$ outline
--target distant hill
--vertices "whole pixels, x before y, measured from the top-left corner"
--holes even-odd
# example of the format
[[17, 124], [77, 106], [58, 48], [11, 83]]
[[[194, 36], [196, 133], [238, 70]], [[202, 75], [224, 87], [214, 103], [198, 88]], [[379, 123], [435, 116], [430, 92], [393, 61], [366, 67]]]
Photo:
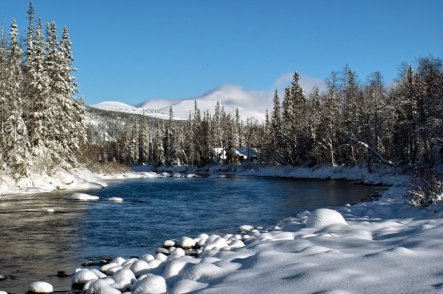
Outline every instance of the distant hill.
[[135, 106], [129, 105], [122, 102], [114, 101], [105, 101], [89, 106], [91, 107], [103, 110], [128, 113], [137, 114], [143, 114], [147, 116], [164, 119], [168, 118], [169, 109], [172, 105], [175, 119], [184, 120], [188, 118], [189, 114], [194, 112], [194, 102], [196, 99], [199, 109], [203, 112], [208, 110], [212, 115], [216, 104], [218, 100], [227, 113], [234, 115], [237, 107], [243, 120], [252, 117], [260, 121], [264, 121], [266, 109], [272, 110], [272, 93], [264, 91], [248, 91], [240, 86], [234, 85], [224, 85], [201, 96], [193, 98], [173, 100], [163, 99], [154, 99], [148, 100]]

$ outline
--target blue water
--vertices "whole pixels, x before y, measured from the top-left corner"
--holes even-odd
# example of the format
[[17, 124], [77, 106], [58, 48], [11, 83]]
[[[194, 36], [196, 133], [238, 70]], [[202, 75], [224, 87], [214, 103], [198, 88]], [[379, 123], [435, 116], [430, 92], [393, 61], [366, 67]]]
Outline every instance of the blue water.
[[[288, 216], [293, 216], [299, 212], [320, 207], [331, 207], [358, 202], [377, 188], [344, 181], [325, 181], [246, 177], [168, 178], [116, 181], [107, 188], [88, 192], [101, 197], [100, 201], [85, 203], [65, 200], [62, 194], [49, 194], [18, 196], [0, 196], [0, 245], [0, 275], [5, 275], [9, 279], [0, 282], [0, 290], [17, 293], [24, 292], [29, 282], [36, 279], [50, 281], [58, 291], [69, 289], [69, 278], [59, 278], [54, 275], [59, 271], [65, 271], [69, 274], [85, 260], [119, 256], [128, 257], [150, 253], [165, 240], [177, 238], [186, 235], [192, 237], [204, 232], [209, 233], [235, 232], [239, 225], [246, 224], [266, 226], [271, 225]], [[123, 197], [124, 203], [111, 203], [106, 200], [111, 197]], [[51, 214], [46, 212], [47, 207], [55, 209], [55, 213]]]

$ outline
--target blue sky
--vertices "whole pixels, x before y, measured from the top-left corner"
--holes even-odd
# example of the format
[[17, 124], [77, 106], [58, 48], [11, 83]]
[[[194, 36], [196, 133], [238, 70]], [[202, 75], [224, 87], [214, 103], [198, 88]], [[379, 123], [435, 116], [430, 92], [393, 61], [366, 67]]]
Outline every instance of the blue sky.
[[[362, 0], [356, 1], [334, 0], [325, 1], [269, 0], [182, 1], [114, 0], [32, 0], [37, 14], [45, 21], [55, 20], [60, 31], [65, 24], [69, 29], [72, 41], [80, 93], [89, 105], [104, 100], [118, 100], [133, 104], [152, 98], [189, 98], [199, 96], [221, 85], [228, 84], [240, 85], [248, 90], [269, 91], [288, 83], [288, 73], [298, 70], [305, 78], [312, 80], [327, 78], [332, 70], [339, 71], [347, 64], [355, 70], [361, 82], [372, 72], [380, 70], [388, 83], [397, 77], [399, 65], [403, 62], [414, 63], [417, 57], [426, 56], [443, 57], [443, 0], [404, 1]], [[0, 0], [0, 22], [8, 30], [12, 18], [16, 18], [22, 33], [27, 26], [26, 13], [29, 0]]]

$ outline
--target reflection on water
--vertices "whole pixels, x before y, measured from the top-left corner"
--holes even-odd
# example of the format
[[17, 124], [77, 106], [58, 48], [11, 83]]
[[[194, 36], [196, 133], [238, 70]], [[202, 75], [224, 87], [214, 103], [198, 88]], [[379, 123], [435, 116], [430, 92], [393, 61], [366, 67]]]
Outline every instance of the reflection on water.
[[[66, 288], [66, 280], [56, 277], [58, 271], [72, 272], [79, 263], [72, 254], [80, 249], [83, 240], [76, 224], [88, 208], [86, 204], [65, 201], [61, 194], [40, 194], [38, 195], [0, 196], [0, 228], [1, 232], [0, 243], [0, 275], [6, 276], [7, 280], [0, 282], [0, 289], [18, 293], [24, 292], [31, 281], [37, 279], [43, 279], [53, 284], [55, 289]], [[54, 213], [48, 213], [47, 209], [54, 209]]]
[[[236, 178], [199, 178], [187, 179], [181, 178], [141, 179], [115, 183], [105, 189], [92, 192], [101, 197], [101, 201], [88, 203], [63, 200], [63, 194], [50, 194], [7, 196], [0, 196], [0, 274], [9, 277], [4, 281], [0, 281], [0, 289], [13, 293], [23, 293], [30, 282], [34, 280], [44, 280], [53, 284], [56, 290], [69, 290], [70, 278], [57, 278], [57, 271], [71, 272], [85, 260], [106, 257], [140, 255], [150, 252], [164, 240], [187, 235], [193, 236], [203, 232], [218, 232], [234, 229], [243, 224], [266, 225], [275, 223], [283, 218], [307, 209], [340, 205], [357, 202], [365, 197], [371, 191], [379, 188], [357, 185], [342, 181], [320, 181], [281, 179], [234, 177]], [[122, 204], [106, 202], [106, 199], [114, 196], [122, 197], [126, 200]], [[48, 213], [47, 209], [54, 209], [55, 213]]]

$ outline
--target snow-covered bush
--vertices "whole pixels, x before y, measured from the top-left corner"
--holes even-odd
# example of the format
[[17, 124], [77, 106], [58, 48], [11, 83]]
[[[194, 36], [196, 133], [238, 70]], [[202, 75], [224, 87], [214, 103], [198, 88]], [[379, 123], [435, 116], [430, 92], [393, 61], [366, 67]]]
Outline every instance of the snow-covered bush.
[[415, 171], [411, 177], [412, 186], [408, 193], [408, 202], [414, 206], [427, 207], [438, 201], [443, 200], [443, 178], [430, 170], [425, 170], [423, 169]]

